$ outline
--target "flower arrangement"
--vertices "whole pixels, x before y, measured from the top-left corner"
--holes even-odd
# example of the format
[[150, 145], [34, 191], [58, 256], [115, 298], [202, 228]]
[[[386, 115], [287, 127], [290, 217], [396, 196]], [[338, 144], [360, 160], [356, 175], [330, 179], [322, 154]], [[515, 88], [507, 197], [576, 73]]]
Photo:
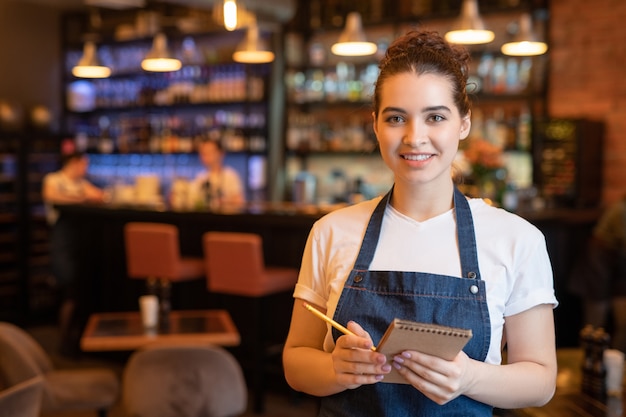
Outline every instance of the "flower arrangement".
[[502, 155], [502, 149], [488, 141], [479, 137], [474, 137], [469, 139], [464, 143], [468, 144], [463, 149], [464, 158], [471, 168], [471, 174], [476, 181], [480, 182], [494, 176], [498, 170], [504, 167], [504, 163]]
[[468, 181], [465, 185], [467, 194], [474, 197], [481, 197], [497, 204], [505, 185], [504, 181], [506, 174], [502, 148], [478, 136], [474, 136], [469, 138], [461, 144], [459, 155], [461, 170], [466, 177]]

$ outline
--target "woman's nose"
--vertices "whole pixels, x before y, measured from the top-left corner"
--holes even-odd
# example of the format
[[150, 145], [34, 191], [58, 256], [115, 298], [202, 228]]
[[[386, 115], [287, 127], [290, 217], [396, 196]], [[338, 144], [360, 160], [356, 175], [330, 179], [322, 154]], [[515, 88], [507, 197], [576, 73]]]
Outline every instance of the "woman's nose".
[[412, 146], [414, 147], [424, 143], [428, 140], [427, 129], [422, 123], [411, 122], [406, 125], [407, 126], [402, 142], [406, 145]]

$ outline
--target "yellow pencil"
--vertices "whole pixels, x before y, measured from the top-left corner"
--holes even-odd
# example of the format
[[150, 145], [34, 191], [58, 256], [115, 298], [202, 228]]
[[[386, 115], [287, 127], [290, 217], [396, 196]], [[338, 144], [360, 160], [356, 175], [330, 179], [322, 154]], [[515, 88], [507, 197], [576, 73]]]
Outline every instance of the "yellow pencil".
[[[346, 328], [337, 322], [327, 316], [308, 303], [304, 302], [303, 304], [305, 308], [314, 314], [314, 315], [330, 324], [330, 325], [343, 333], [347, 335], [352, 335], [356, 336], [356, 334]], [[371, 349], [372, 351], [376, 351], [376, 347], [372, 346]]]

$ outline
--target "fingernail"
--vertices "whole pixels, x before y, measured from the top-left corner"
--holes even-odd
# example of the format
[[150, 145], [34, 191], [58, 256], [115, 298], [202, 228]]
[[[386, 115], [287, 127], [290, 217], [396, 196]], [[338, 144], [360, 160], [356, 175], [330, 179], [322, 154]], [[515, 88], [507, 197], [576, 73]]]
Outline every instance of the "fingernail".
[[411, 358], [411, 354], [408, 352], [402, 352], [402, 356], [405, 358]]
[[393, 361], [399, 363], [404, 363], [404, 359], [402, 357], [398, 356], [394, 356]]
[[379, 381], [382, 380], [383, 380], [384, 376], [385, 375], [377, 375], [376, 374], [375, 379]]
[[391, 365], [389, 364], [385, 364], [382, 368], [383, 372], [387, 372], [391, 371]]
[[402, 366], [398, 363], [394, 361], [392, 364], [394, 368], [398, 370], [401, 369]]

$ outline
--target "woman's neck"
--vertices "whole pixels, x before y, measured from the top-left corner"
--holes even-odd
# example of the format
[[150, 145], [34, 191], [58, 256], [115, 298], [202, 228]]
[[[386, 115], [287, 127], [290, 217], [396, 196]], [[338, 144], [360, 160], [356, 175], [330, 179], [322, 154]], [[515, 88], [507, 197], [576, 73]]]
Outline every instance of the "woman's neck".
[[437, 216], [450, 210], [454, 205], [453, 198], [454, 186], [451, 180], [446, 186], [418, 185], [399, 183], [395, 183], [391, 201], [391, 205], [401, 213], [417, 221], [421, 222]]

